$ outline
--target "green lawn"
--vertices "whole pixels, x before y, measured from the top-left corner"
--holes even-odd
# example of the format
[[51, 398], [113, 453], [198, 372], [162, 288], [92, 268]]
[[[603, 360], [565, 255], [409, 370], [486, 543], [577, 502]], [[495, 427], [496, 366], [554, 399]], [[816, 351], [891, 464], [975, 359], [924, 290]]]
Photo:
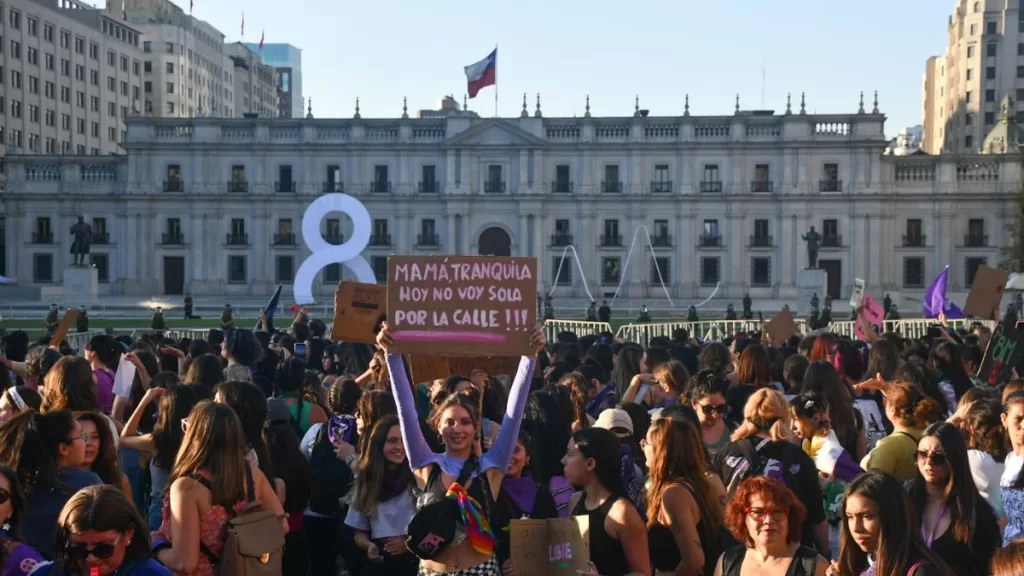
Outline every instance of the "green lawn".
[[[108, 328], [123, 329], [128, 331], [141, 329], [146, 330], [150, 329], [151, 319], [129, 318], [116, 318], [112, 319], [96, 318], [90, 318], [89, 325], [89, 330], [100, 330]], [[209, 318], [186, 320], [182, 318], [169, 318], [165, 316], [165, 320], [169, 329], [199, 329], [220, 328], [220, 317]], [[42, 318], [37, 320], [27, 319], [4, 320], [0, 321], [0, 326], [8, 331], [13, 330], [42, 331], [44, 327]], [[235, 319], [236, 326], [243, 327], [254, 327], [257, 320], [253, 318], [239, 319]]]

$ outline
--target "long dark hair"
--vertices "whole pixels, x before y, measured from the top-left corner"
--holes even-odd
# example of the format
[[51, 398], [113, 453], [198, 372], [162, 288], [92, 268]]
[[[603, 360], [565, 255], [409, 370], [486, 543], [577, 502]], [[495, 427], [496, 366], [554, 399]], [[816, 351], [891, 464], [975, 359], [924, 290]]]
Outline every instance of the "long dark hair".
[[309, 463], [305, 458], [300, 448], [299, 440], [289, 422], [274, 421], [265, 426], [263, 435], [276, 476], [284, 481], [286, 490], [285, 511], [293, 513], [303, 512], [309, 500], [311, 472]]
[[[969, 463], [966, 444], [959, 430], [954, 425], [947, 422], [936, 422], [928, 427], [923, 433], [922, 438], [931, 436], [937, 439], [945, 457], [950, 475], [944, 490], [945, 503], [949, 508], [954, 538], [961, 543], [970, 543], [973, 539], [976, 526], [976, 505], [980, 497], [973, 479]], [[919, 516], [923, 516], [926, 496], [923, 481], [912, 484], [910, 492], [912, 502], [921, 507], [917, 511]]]
[[80, 422], [85, 421], [91, 422], [96, 429], [99, 439], [99, 446], [96, 457], [90, 469], [106, 483], [116, 486], [121, 486], [121, 479], [120, 458], [111, 427], [106, 417], [99, 413], [93, 412], [75, 412], [73, 417]]
[[[12, 514], [8, 521], [11, 527], [5, 531], [7, 538], [16, 541], [21, 541], [21, 528], [24, 518], [26, 503], [26, 496], [23, 488], [16, 471], [11, 467], [5, 464], [0, 464], [0, 475], [2, 475], [8, 480]], [[0, 547], [4, 549], [4, 553], [6, 553], [6, 547]]]
[[83, 358], [79, 357], [65, 356], [55, 363], [45, 377], [43, 387], [44, 391], [41, 411], [46, 412], [59, 410], [101, 411], [98, 399], [91, 365]]
[[74, 432], [75, 421], [70, 411], [63, 410], [42, 414], [30, 411], [18, 414], [0, 427], [0, 461], [10, 466], [15, 470], [22, 485], [27, 493], [49, 489], [64, 489], [63, 485], [58, 479], [57, 456], [59, 445], [69, 443], [69, 437]]
[[909, 497], [899, 481], [885, 472], [871, 470], [860, 475], [848, 485], [842, 504], [840, 543], [838, 562], [842, 574], [860, 574], [869, 567], [868, 557], [853, 539], [849, 529], [846, 509], [851, 496], [861, 496], [876, 503], [879, 517], [879, 533], [875, 555], [878, 574], [893, 575], [906, 574], [916, 560], [924, 560], [934, 565], [941, 574], [948, 576], [949, 572], [944, 562], [927, 547], [920, 534], [919, 516], [913, 513]]
[[581, 454], [586, 458], [595, 460], [595, 466], [594, 473], [601, 485], [611, 492], [613, 497], [629, 497], [622, 483], [620, 472], [621, 461], [620, 442], [613, 432], [607, 429], [590, 427], [576, 432], [572, 436], [572, 440]]
[[276, 476], [269, 453], [263, 438], [263, 428], [268, 416], [268, 407], [266, 399], [261, 389], [251, 382], [239, 381], [221, 383], [216, 389], [221, 398], [237, 415], [240, 421], [246, 442], [256, 455], [260, 469], [271, 483]]
[[952, 384], [957, 400], [962, 397], [964, 393], [973, 388], [973, 384], [964, 369], [960, 353], [957, 345], [951, 342], [942, 342], [931, 351], [930, 361], [936, 371], [940, 373], [943, 378]]
[[859, 433], [857, 427], [852, 395], [833, 365], [824, 361], [811, 362], [806, 370], [801, 393], [816, 392], [829, 408], [829, 419], [839, 441], [843, 448], [856, 459], [864, 455], [857, 453]]
[[[366, 435], [369, 439], [367, 446], [367, 453], [363, 454], [359, 461], [359, 468], [352, 490], [352, 506], [366, 517], [375, 517], [380, 494], [391, 464], [383, 457], [388, 435], [391, 429], [399, 424], [398, 415], [387, 415], [375, 422], [371, 431], [367, 431]], [[408, 465], [403, 463], [398, 466]]]
[[203, 400], [189, 414], [188, 426], [169, 478], [169, 488], [179, 478], [203, 471], [209, 473], [211, 481], [211, 502], [229, 509], [246, 497], [246, 475], [248, 467], [246, 460], [246, 438], [238, 415], [230, 406]]
[[66, 553], [71, 535], [91, 531], [104, 532], [111, 531], [122, 533], [132, 530], [130, 542], [126, 544], [123, 566], [147, 558], [150, 551], [150, 541], [148, 527], [131, 501], [116, 487], [108, 485], [95, 485], [80, 490], [68, 500], [61, 511], [57, 522], [55, 548], [55, 564], [61, 566], [65, 574], [80, 574], [85, 567]]
[[181, 424], [181, 420], [187, 417], [199, 400], [195, 393], [194, 387], [178, 384], [174, 384], [165, 388], [160, 400], [157, 420], [152, 433], [156, 451], [153, 461], [158, 467], [168, 470], [172, 467], [184, 435]]

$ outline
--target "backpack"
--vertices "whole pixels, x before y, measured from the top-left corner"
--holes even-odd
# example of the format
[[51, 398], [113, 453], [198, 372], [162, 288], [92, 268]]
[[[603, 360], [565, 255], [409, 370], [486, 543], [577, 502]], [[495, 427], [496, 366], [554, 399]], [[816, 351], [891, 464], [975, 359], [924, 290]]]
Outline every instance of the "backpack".
[[[279, 519], [273, 512], [257, 510], [261, 502], [256, 497], [252, 473], [247, 465], [246, 470], [247, 502], [241, 513], [235, 513], [234, 507], [226, 507], [229, 515], [226, 528], [226, 535], [224, 547], [219, 557], [212, 553], [207, 546], [200, 541], [200, 549], [221, 576], [280, 576], [282, 572], [282, 562], [285, 540], [285, 535], [282, 531]], [[192, 476], [209, 489], [212, 485], [204, 476]]]
[[793, 457], [793, 451], [785, 451], [781, 465], [781, 475], [772, 470], [766, 472], [766, 468], [773, 460], [764, 461], [760, 453], [760, 448], [772, 441], [758, 437], [744, 439], [736, 443], [743, 455], [743, 459], [748, 465], [744, 469], [742, 461], [734, 467], [728, 481], [727, 490], [731, 499], [742, 482], [748, 478], [756, 476], [763, 475], [776, 478], [792, 489], [794, 482], [788, 481], [791, 477], [790, 469]]
[[338, 459], [335, 453], [335, 449], [329, 435], [330, 421], [322, 424], [318, 431], [310, 455], [310, 487], [308, 505], [311, 511], [330, 517], [340, 517], [343, 509], [338, 501], [348, 493], [353, 477], [352, 471], [346, 463]]

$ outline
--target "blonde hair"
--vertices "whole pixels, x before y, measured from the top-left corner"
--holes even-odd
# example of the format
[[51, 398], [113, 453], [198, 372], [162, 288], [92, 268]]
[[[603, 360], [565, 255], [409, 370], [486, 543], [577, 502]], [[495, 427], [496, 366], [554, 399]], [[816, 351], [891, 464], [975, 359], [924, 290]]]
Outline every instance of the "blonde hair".
[[763, 388], [754, 392], [746, 402], [743, 413], [744, 421], [733, 433], [730, 438], [733, 442], [753, 436], [761, 432], [768, 432], [774, 441], [788, 440], [791, 414], [789, 406], [783, 394], [771, 388]]

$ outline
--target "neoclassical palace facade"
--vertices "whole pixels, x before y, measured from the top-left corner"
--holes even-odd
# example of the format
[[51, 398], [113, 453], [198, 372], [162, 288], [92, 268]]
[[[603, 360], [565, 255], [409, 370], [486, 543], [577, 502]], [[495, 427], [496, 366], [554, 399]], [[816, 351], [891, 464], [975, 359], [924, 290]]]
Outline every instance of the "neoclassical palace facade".
[[[547, 118], [524, 107], [519, 118], [483, 118], [455, 110], [444, 117], [380, 119], [182, 119], [128, 118], [125, 156], [7, 156], [2, 205], [3, 274], [28, 287], [58, 285], [71, 259], [69, 229], [80, 215], [93, 227], [92, 261], [98, 271], [101, 295], [265, 295], [279, 282], [290, 291], [294, 274], [309, 252], [301, 235], [305, 207], [324, 193], [343, 192], [362, 200], [372, 219], [372, 231], [363, 255], [383, 282], [388, 254], [506, 254], [538, 257], [542, 291], [554, 288], [557, 296], [646, 298], [703, 299], [720, 285], [724, 298], [795, 298], [798, 271], [809, 265], [804, 235], [813, 227], [820, 236], [819, 266], [828, 271], [828, 288], [835, 298], [846, 296], [855, 277], [864, 278], [869, 292], [920, 293], [938, 271], [949, 264], [953, 291], [966, 290], [978, 265], [996, 263], [1022, 180], [1020, 155], [886, 155], [885, 118], [878, 110], [833, 115], [741, 110], [730, 116], [650, 116], [643, 110], [621, 117]], [[351, 220], [339, 212], [320, 222], [321, 235], [332, 244], [344, 243], [351, 234]], [[342, 266], [329, 266], [318, 275], [314, 294], [327, 295], [350, 272]]]

